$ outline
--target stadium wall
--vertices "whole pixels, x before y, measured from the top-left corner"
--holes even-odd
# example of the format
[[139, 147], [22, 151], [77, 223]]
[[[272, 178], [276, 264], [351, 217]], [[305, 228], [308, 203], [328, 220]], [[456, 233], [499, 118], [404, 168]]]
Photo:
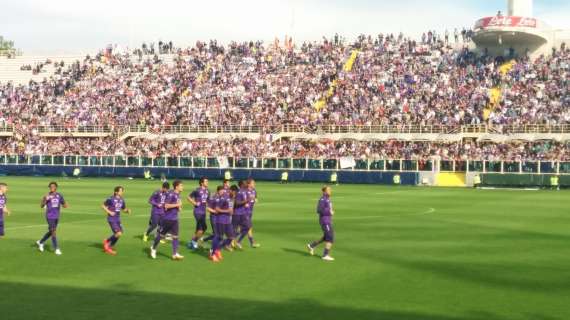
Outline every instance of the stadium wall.
[[[551, 182], [551, 178], [555, 176], [551, 174], [481, 174], [481, 185], [485, 187], [513, 187], [520, 188], [531, 187], [548, 188], [552, 187]], [[559, 186], [563, 188], [570, 188], [570, 176], [564, 175], [559, 175]]]
[[[266, 181], [280, 181], [283, 170], [237, 169], [176, 168], [114, 167], [97, 166], [81, 167], [81, 177], [143, 177], [147, 169], [153, 177], [165, 176], [169, 179], [198, 179], [203, 176], [218, 180], [223, 179], [226, 171], [230, 171], [233, 179], [243, 179], [251, 177], [257, 180]], [[351, 171], [337, 171], [338, 183], [355, 184], [377, 184], [390, 185], [394, 184], [394, 176], [399, 175], [401, 185], [419, 185], [419, 172], [373, 172]], [[0, 175], [29, 176], [72, 176], [76, 167], [70, 166], [17, 165], [0, 165]], [[288, 182], [317, 182], [326, 183], [331, 181], [331, 174], [335, 171], [325, 170], [285, 170], [289, 173]]]

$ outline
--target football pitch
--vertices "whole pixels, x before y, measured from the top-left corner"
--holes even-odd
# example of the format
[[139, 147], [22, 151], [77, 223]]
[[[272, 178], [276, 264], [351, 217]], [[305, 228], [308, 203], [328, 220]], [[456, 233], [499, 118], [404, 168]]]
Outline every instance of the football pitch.
[[[453, 189], [343, 185], [333, 187], [336, 241], [332, 254], [337, 260], [329, 263], [308, 255], [305, 244], [322, 236], [315, 211], [320, 192], [320, 184], [299, 184], [257, 183], [259, 200], [254, 215], [255, 236], [262, 248], [224, 253], [225, 260], [217, 265], [209, 261], [205, 251], [192, 252], [181, 246], [185, 261], [170, 261], [171, 244], [160, 245], [158, 260], [151, 260], [148, 255], [149, 243], [143, 243], [141, 237], [147, 226], [150, 209], [147, 199], [160, 185], [159, 181], [115, 179], [55, 179], [71, 208], [63, 210], [58, 236], [63, 255], [37, 251], [33, 243], [47, 231], [44, 216], [39, 204], [51, 178], [1, 177], [0, 181], [9, 183], [8, 205], [13, 214], [5, 219], [6, 237], [0, 241], [0, 319], [328, 319], [492, 320], [513, 319], [570, 319], [570, 223], [569, 192]], [[111, 234], [100, 206], [116, 185], [125, 186], [125, 202], [133, 211], [132, 216], [122, 215], [125, 234], [117, 244], [117, 257], [102, 253], [101, 241]], [[184, 245], [193, 231], [195, 224], [190, 205], [186, 203], [181, 215], [181, 238]], [[185, 181], [184, 197], [197, 186], [197, 181]], [[210, 181], [210, 191], [218, 184]], [[317, 249], [318, 256], [322, 255], [322, 246]]]

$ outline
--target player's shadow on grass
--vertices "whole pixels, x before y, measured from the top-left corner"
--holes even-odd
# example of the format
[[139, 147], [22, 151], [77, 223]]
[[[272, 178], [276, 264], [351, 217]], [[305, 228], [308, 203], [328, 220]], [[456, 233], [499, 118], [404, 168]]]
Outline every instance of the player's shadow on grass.
[[93, 243], [89, 244], [90, 249], [91, 248], [95, 248], [101, 251], [103, 251], [103, 244], [99, 242], [95, 243]]
[[94, 248], [103, 252], [104, 252], [103, 243], [101, 242], [93, 242], [88, 245], [88, 247], [93, 248]]
[[[134, 237], [133, 235], [133, 239], [140, 240], [142, 241], [143, 239], [143, 235], [135, 235]], [[153, 239], [153, 237], [152, 239], [149, 239], [149, 243], [150, 242], [155, 239]]]
[[[171, 248], [170, 244], [165, 246], [169, 246], [161, 251], [160, 249], [157, 249], [157, 257], [164, 257], [169, 259], [173, 258], [171, 256], [164, 252], [170, 252]], [[150, 244], [149, 247], [145, 247], [141, 249], [141, 250], [145, 256], [150, 256]], [[167, 250], [169, 251], [166, 251]]]
[[196, 256], [206, 258], [204, 259], [209, 259], [209, 252], [210, 250], [206, 248], [200, 248], [197, 250], [195, 250], [189, 249], [185, 244], [184, 247], [187, 253], [193, 255], [191, 256]]
[[294, 249], [288, 248], [282, 248], [283, 251], [289, 253], [291, 253], [299, 255], [306, 257], [317, 258], [321, 258], [317, 255], [312, 256], [305, 250]]

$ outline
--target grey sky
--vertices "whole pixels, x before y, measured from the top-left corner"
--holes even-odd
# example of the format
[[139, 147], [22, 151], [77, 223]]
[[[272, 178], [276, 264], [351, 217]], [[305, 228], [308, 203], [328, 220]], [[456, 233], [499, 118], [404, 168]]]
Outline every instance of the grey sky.
[[[176, 44], [189, 45], [198, 40], [217, 39], [224, 42], [231, 40], [261, 40], [270, 41], [277, 35], [281, 40], [287, 34], [293, 36], [296, 41], [315, 40], [338, 32], [350, 38], [362, 33], [373, 34], [399, 31], [416, 36], [428, 29], [442, 30], [471, 26], [477, 18], [494, 14], [497, 10], [505, 8], [505, 0], [423, 0], [374, 1], [370, 0], [244, 0], [240, 1], [222, 0], [199, 1], [187, 0], [101, 0], [90, 2], [75, 0], [0, 0], [0, 34], [16, 42], [16, 46], [28, 53], [64, 53], [93, 51], [112, 43], [128, 46], [138, 45], [144, 41], [173, 40]], [[570, 2], [561, 0], [536, 0], [534, 13], [556, 27], [570, 29]]]

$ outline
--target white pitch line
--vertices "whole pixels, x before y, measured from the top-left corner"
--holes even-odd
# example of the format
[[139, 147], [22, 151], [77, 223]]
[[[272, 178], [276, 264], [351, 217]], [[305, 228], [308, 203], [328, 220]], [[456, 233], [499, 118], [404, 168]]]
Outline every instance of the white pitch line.
[[[389, 215], [367, 216], [353, 216], [355, 217], [347, 216], [333, 216], [333, 220], [360, 220], [381, 219], [408, 216], [418, 216], [432, 214], [436, 212], [436, 208], [430, 208], [425, 211], [412, 213], [393, 215]], [[313, 216], [297, 217], [286, 219], [259, 219], [265, 221], [280, 220], [278, 221], [287, 220], [318, 220], [318, 216]]]
[[487, 190], [500, 191], [541, 191], [539, 188], [502, 188], [486, 187], [482, 187], [478, 189], [489, 191]]

